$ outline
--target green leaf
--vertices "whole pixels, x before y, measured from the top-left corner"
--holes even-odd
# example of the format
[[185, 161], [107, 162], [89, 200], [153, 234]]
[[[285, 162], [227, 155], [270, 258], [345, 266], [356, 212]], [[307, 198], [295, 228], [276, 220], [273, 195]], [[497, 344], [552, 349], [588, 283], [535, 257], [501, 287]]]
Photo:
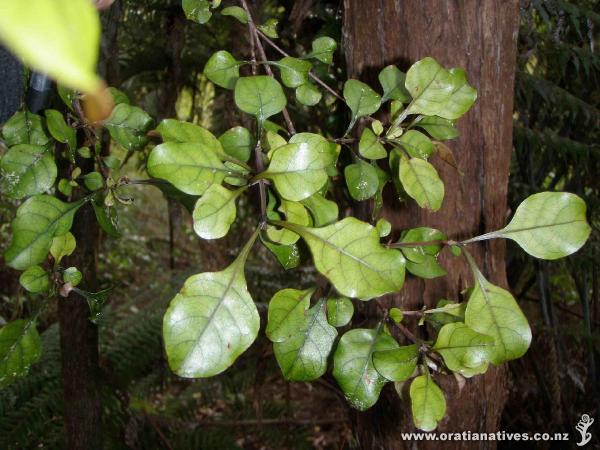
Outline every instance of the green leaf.
[[82, 280], [83, 276], [81, 272], [75, 267], [69, 267], [63, 271], [63, 282], [68, 283], [73, 287], [79, 285]]
[[277, 19], [270, 18], [263, 24], [256, 27], [261, 31], [267, 36], [273, 39], [277, 38], [278, 36], [277, 29], [278, 21]]
[[449, 300], [441, 299], [437, 304], [436, 308], [424, 311], [424, 319], [433, 325], [434, 329], [440, 329], [444, 324], [459, 322], [464, 322], [464, 316], [467, 303], [457, 303]]
[[338, 292], [348, 297], [355, 297], [364, 300], [399, 291], [403, 284], [405, 260], [400, 252], [392, 249], [384, 248], [379, 242], [379, 235], [376, 229], [370, 225], [354, 218], [348, 217], [334, 224], [320, 228], [303, 227], [295, 224], [280, 222], [275, 222], [297, 233], [306, 241], [312, 253], [316, 269], [331, 281]]
[[53, 185], [56, 179], [57, 173], [57, 167], [51, 152], [44, 147], [26, 144], [19, 144], [10, 148], [0, 161], [1, 186], [5, 195], [11, 198], [19, 199], [48, 191]]
[[322, 94], [318, 88], [314, 84], [310, 82], [306, 82], [297, 88], [295, 92], [297, 100], [302, 104], [306, 106], [313, 106], [318, 104], [322, 97]]
[[341, 337], [334, 355], [333, 375], [351, 406], [361, 411], [367, 410], [377, 402], [380, 393], [387, 380], [378, 373], [373, 364], [373, 354], [380, 351], [389, 350], [399, 347], [397, 343], [391, 336], [381, 333], [381, 326], [377, 329], [354, 329], [347, 332]]
[[391, 232], [392, 226], [390, 222], [383, 218], [382, 218], [377, 221], [376, 226], [378, 232], [380, 237], [382, 238], [388, 236]]
[[426, 279], [431, 279], [446, 275], [447, 272], [438, 262], [435, 256], [425, 255], [423, 261], [419, 262], [407, 261], [406, 265], [406, 269], [412, 274], [418, 277]]
[[316, 39], [312, 42], [312, 52], [306, 57], [314, 58], [328, 65], [332, 63], [333, 58], [333, 54], [337, 47], [337, 44], [335, 40], [327, 36], [323, 36]]
[[[431, 242], [433, 244], [427, 245], [419, 245], [403, 246], [401, 249], [405, 257], [409, 260], [416, 263], [421, 263], [425, 262], [427, 256], [437, 256], [442, 247], [442, 241], [447, 239], [446, 235], [439, 230], [427, 227], [412, 228], [414, 229], [405, 230], [402, 234], [401, 239], [397, 242], [406, 244], [413, 243], [427, 243]], [[434, 243], [437, 241], [441, 241], [438, 243]]]
[[234, 222], [236, 215], [236, 211], [235, 200], [246, 188], [241, 188], [234, 191], [229, 190], [218, 184], [211, 185], [201, 198], [196, 203], [193, 213], [193, 227], [196, 234], [205, 239], [217, 239], [225, 236], [229, 231], [230, 226]]
[[251, 133], [247, 128], [240, 126], [231, 128], [221, 135], [218, 139], [222, 146], [225, 153], [238, 160], [246, 163], [250, 158], [253, 147], [253, 139]]
[[39, 360], [41, 353], [41, 341], [33, 320], [28, 321], [21, 319], [9, 323], [0, 328], [0, 388], [6, 387], [17, 378], [26, 376], [32, 364]]
[[187, 279], [182, 289], [171, 302], [165, 314], [163, 324], [163, 334], [169, 366], [178, 376], [200, 378], [213, 376], [224, 371], [255, 341], [260, 325], [260, 319], [255, 305], [248, 292], [244, 272], [245, 262], [258, 234], [257, 230], [232, 264], [223, 271], [197, 274]]
[[337, 203], [327, 199], [322, 194], [316, 193], [300, 202], [310, 211], [315, 227], [319, 227], [326, 226], [338, 220], [339, 210]]
[[276, 258], [281, 265], [285, 270], [288, 270], [299, 266], [300, 262], [300, 252], [297, 244], [287, 245], [281, 245], [270, 242], [261, 235], [261, 240], [263, 243]]
[[313, 65], [308, 61], [287, 56], [283, 58], [275, 64], [279, 67], [282, 81], [285, 86], [291, 88], [296, 88], [308, 82], [308, 75]]
[[73, 102], [79, 97], [76, 91], [68, 88], [64, 86], [58, 85], [57, 90], [60, 97], [64, 104], [72, 111], [74, 111]]
[[52, 109], [47, 109], [45, 113], [47, 120], [47, 126], [49, 131], [53, 138], [59, 142], [67, 144], [70, 150], [73, 151], [77, 148], [76, 131], [66, 123], [64, 117], [59, 111]]
[[282, 111], [285, 107], [287, 102], [281, 86], [275, 79], [269, 76], [251, 76], [238, 79], [235, 85], [234, 97], [237, 107], [241, 110], [256, 117], [256, 118], [261, 125], [268, 118]]
[[[276, 149], [273, 153], [272, 159], [266, 171], [259, 175], [259, 177], [272, 179], [279, 194], [286, 199], [293, 201], [298, 201], [306, 199], [318, 191], [328, 181], [327, 168], [334, 164], [337, 158], [336, 146], [330, 143], [320, 136], [316, 135], [319, 139], [303, 139], [301, 135], [309, 135], [309, 133], [300, 133], [292, 137], [290, 143]], [[304, 140], [306, 142], [291, 142]]]
[[529, 347], [531, 340], [531, 331], [529, 324], [512, 295], [507, 291], [488, 282], [477, 268], [472, 264], [472, 268], [476, 284], [469, 297], [465, 313], [465, 324], [476, 332], [490, 336], [494, 339], [494, 350], [490, 352], [490, 362], [496, 365], [506, 361], [516, 359], [524, 355]]
[[243, 63], [235, 59], [231, 53], [221, 50], [212, 55], [207, 62], [204, 68], [204, 75], [215, 84], [221, 87], [232, 90], [235, 86], [237, 81], [240, 77], [239, 68]]
[[446, 324], [440, 329], [437, 339], [433, 348], [442, 356], [447, 367], [452, 371], [457, 372], [466, 377], [470, 377], [477, 374], [485, 373], [490, 357], [494, 350], [494, 339], [489, 336], [475, 332], [463, 323], [458, 322]]
[[405, 103], [409, 101], [411, 97], [408, 91], [406, 90], [405, 85], [406, 74], [400, 71], [397, 67], [390, 65], [383, 69], [379, 74], [378, 78], [383, 90], [382, 103], [391, 99]]
[[530, 196], [520, 204], [509, 224], [501, 230], [486, 234], [475, 238], [471, 241], [502, 237], [514, 240], [529, 254], [537, 258], [551, 260], [567, 256], [579, 250], [586, 242], [591, 232], [591, 228], [586, 220], [586, 204], [581, 198], [574, 194], [563, 192], [542, 192]]
[[419, 158], [408, 158], [402, 155], [400, 159], [399, 168], [399, 178], [407, 194], [415, 200], [416, 200], [420, 207], [429, 209], [434, 212], [440, 209], [444, 196], [444, 185], [435, 168], [428, 162]]
[[[288, 222], [300, 225], [310, 225], [310, 217], [307, 210], [305, 208], [301, 203], [289, 201], [282, 198], [281, 203], [278, 209], [285, 217]], [[285, 245], [291, 245], [298, 241], [298, 239], [301, 237], [294, 232], [284, 228], [276, 228], [270, 225], [267, 227], [267, 237], [273, 242]]]
[[[123, 103], [130, 104], [130, 100], [129, 99], [125, 93], [118, 89], [113, 87], [109, 87], [108, 89], [113, 99], [115, 105], [117, 105]], [[69, 101], [72, 103], [72, 100]]]
[[111, 115], [104, 124], [113, 139], [120, 145], [127, 150], [140, 150], [144, 148], [148, 141], [146, 134], [152, 126], [153, 122], [152, 118], [143, 110], [125, 103], [121, 103], [116, 106]]
[[59, 83], [71, 88], [91, 93], [100, 90], [101, 82], [95, 72], [97, 63], [100, 40], [100, 20], [92, 3], [87, 0], [29, 0], [25, 9], [21, 0], [3, 0], [0, 18], [0, 38], [8, 47], [31, 67], [42, 73], [48, 74]]
[[20, 144], [29, 144], [37, 146], [44, 146], [50, 142], [50, 140], [44, 131], [41, 117], [26, 110], [18, 112], [5, 122], [2, 128], [2, 132], [6, 145], [10, 147]]
[[210, 4], [208, 0], [182, 0], [182, 7], [187, 18], [192, 21], [196, 22], [200, 24], [204, 24], [208, 22], [212, 16], [212, 12], [210, 10]]
[[229, 6], [231, 7], [226, 7], [222, 9], [221, 14], [225, 16], [231, 16], [235, 18], [243, 24], [248, 24], [248, 18], [247, 14], [244, 9], [238, 6]]
[[450, 96], [453, 90], [453, 78], [449, 72], [440, 65], [437, 61], [430, 57], [426, 57], [411, 66], [406, 75], [405, 85], [413, 99], [407, 109], [407, 114], [440, 115], [444, 105]]
[[350, 79], [346, 81], [344, 85], [343, 94], [345, 100], [352, 113], [352, 118], [351, 122], [355, 122], [357, 118], [369, 115], [375, 113], [379, 108], [381, 104], [381, 96], [367, 85], [357, 80]]
[[415, 125], [422, 128], [430, 134], [434, 139], [445, 140], [453, 139], [459, 136], [459, 133], [452, 121], [436, 116], [425, 116]]
[[387, 152], [384, 147], [380, 142], [376, 135], [369, 128], [365, 128], [362, 133], [359, 143], [359, 154], [365, 158], [376, 160], [374, 159], [381, 159], [387, 157]]
[[48, 291], [50, 286], [49, 277], [45, 270], [39, 266], [31, 266], [21, 274], [19, 281], [23, 288], [32, 293], [39, 293]]
[[208, 130], [192, 123], [171, 119], [165, 119], [159, 125], [156, 130], [160, 133], [164, 142], [189, 143], [195, 143], [202, 152], [208, 152], [217, 154], [223, 159], [226, 155], [220, 141]]
[[327, 360], [337, 334], [336, 329], [328, 323], [325, 313], [325, 301], [321, 300], [314, 307], [302, 312], [301, 322], [300, 326], [294, 329], [292, 335], [283, 342], [275, 342], [273, 346], [275, 356], [285, 379], [293, 381], [308, 381], [316, 379], [323, 375], [327, 369]]
[[330, 324], [335, 327], [342, 327], [348, 324], [352, 318], [354, 311], [353, 305], [350, 299], [343, 297], [339, 297], [337, 298], [331, 298], [327, 299], [327, 319]]
[[76, 242], [75, 238], [72, 233], [68, 232], [63, 235], [54, 237], [51, 243], [50, 249], [50, 253], [55, 260], [55, 264], [59, 264], [63, 257], [68, 256], [72, 254], [76, 247]]
[[409, 155], [416, 158], [420, 158], [425, 160], [429, 158], [434, 151], [434, 146], [430, 139], [422, 133], [415, 130], [409, 130], [402, 135], [396, 142], [402, 146], [407, 151]]
[[404, 317], [402, 310], [398, 309], [400, 308], [390, 308], [389, 313], [389, 317], [397, 324], [401, 323]]
[[212, 184], [221, 184], [227, 175], [236, 175], [232, 170], [227, 168], [221, 161], [218, 155], [211, 146], [205, 146], [195, 143], [166, 142], [154, 148], [150, 154], [147, 164], [148, 173], [153, 177], [168, 181], [182, 192], [193, 195], [203, 195]]
[[83, 177], [86, 188], [93, 192], [102, 189], [104, 186], [104, 179], [99, 172], [90, 172]]
[[61, 236], [67, 233], [71, 227], [74, 214], [84, 201], [79, 201], [72, 203], [64, 203], [52, 196], [46, 195], [38, 195], [30, 198], [19, 207], [11, 224], [13, 233], [12, 241], [4, 255], [7, 265], [18, 270], [24, 270], [34, 265], [42, 263], [46, 258], [51, 246], [52, 241], [55, 236]]
[[98, 202], [94, 200], [91, 202], [93, 207], [97, 221], [100, 226], [109, 236], [114, 237], [120, 237], [121, 234], [118, 228], [118, 217], [116, 208], [112, 207], [106, 207], [102, 201]]
[[376, 171], [373, 166], [363, 161], [359, 161], [356, 163], [346, 166], [344, 173], [347, 187], [352, 198], [359, 201], [364, 201], [374, 196], [377, 191], [379, 181]]
[[276, 292], [269, 303], [268, 312], [268, 321], [265, 333], [268, 338], [273, 342], [282, 342], [293, 337], [304, 324], [305, 320], [305, 313], [308, 309], [310, 305], [310, 300], [313, 293], [314, 289], [299, 290], [287, 288]]
[[411, 377], [415, 371], [419, 355], [418, 346], [416, 344], [375, 352], [373, 355], [373, 363], [375, 368], [379, 374], [388, 380], [397, 382], [404, 381]]
[[451, 120], [457, 119], [464, 115], [471, 107], [477, 98], [477, 90], [468, 84], [464, 70], [459, 68], [454, 68], [449, 70], [451, 78], [452, 88], [451, 94], [442, 107], [438, 115], [443, 118]]
[[434, 383], [429, 374], [417, 376], [412, 382], [410, 388], [411, 406], [414, 424], [417, 428], [424, 431], [431, 431], [435, 429], [438, 423], [444, 416], [446, 412], [446, 403], [444, 395], [440, 388]]

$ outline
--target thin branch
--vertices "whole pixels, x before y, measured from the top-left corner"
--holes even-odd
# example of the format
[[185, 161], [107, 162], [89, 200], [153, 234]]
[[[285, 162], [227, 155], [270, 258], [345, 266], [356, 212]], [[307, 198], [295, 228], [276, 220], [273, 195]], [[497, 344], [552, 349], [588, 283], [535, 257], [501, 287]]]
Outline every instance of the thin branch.
[[433, 240], [435, 241], [430, 241], [408, 242], [401, 242], [393, 243], [386, 245], [390, 248], [418, 247], [428, 246], [435, 245], [457, 245], [458, 243], [452, 240]]

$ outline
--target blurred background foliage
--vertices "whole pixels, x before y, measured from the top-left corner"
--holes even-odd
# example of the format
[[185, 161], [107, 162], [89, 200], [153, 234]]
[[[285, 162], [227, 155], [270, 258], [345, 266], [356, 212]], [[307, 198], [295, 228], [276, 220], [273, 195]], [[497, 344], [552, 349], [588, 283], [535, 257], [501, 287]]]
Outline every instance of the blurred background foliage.
[[[223, 268], [243, 242], [255, 211], [250, 203], [242, 204], [233, 234], [214, 243], [195, 238], [187, 209], [154, 187], [131, 186], [135, 202], [120, 215], [121, 238], [103, 237], [99, 245], [99, 284], [115, 287], [100, 319], [102, 369], [106, 392], [104, 398], [106, 449], [205, 449], [354, 448], [347, 405], [333, 382], [326, 377], [312, 384], [288, 383], [282, 379], [268, 342], [262, 337], [232, 368], [216, 378], [194, 381], [178, 379], [167, 368], [161, 341], [162, 316], [169, 300], [189, 274]], [[550, 262], [536, 261], [509, 245], [507, 265], [511, 287], [534, 327], [534, 344], [525, 357], [511, 363], [510, 394], [500, 428], [509, 431], [552, 430], [572, 431], [572, 424], [562, 418], [586, 412], [598, 418], [600, 399], [599, 372], [600, 324], [599, 250], [598, 233], [600, 206], [600, 58], [597, 53], [600, 1], [522, 0], [514, 112], [514, 148], [508, 203], [513, 210], [527, 195], [543, 190], [562, 189], [585, 197], [594, 231], [588, 246], [568, 259]], [[211, 53], [226, 48], [240, 59], [249, 55], [245, 26], [230, 18], [217, 15], [205, 26], [186, 21], [179, 0], [119, 0], [103, 17], [104, 32], [101, 69], [106, 79], [155, 118], [175, 117], [202, 125], [217, 134], [238, 123], [230, 92], [215, 87], [201, 73]], [[40, 321], [44, 351], [30, 375], [0, 392], [0, 448], [63, 448], [61, 411], [60, 358], [55, 311], [49, 307]], [[254, 0], [257, 22], [278, 17], [279, 44], [291, 54], [307, 54], [313, 39], [325, 34], [339, 41], [341, 34], [341, 2], [337, 0]], [[297, 288], [309, 283], [313, 274], [305, 269], [286, 273], [263, 247], [249, 262], [246, 276], [262, 314], [271, 295], [292, 279]], [[341, 136], [346, 117], [327, 93], [321, 103], [310, 111], [294, 101], [288, 105], [297, 128]], [[30, 314], [27, 295], [19, 286], [17, 274], [0, 265], [0, 316], [7, 321]], [[344, 76], [343, 52], [337, 52], [332, 67], [316, 66], [318, 75], [338, 91]], [[0, 195], [0, 251], [8, 244], [10, 219], [17, 205]], [[130, 154], [115, 148], [127, 162], [120, 173], [139, 179], [143, 173], [145, 153]]]

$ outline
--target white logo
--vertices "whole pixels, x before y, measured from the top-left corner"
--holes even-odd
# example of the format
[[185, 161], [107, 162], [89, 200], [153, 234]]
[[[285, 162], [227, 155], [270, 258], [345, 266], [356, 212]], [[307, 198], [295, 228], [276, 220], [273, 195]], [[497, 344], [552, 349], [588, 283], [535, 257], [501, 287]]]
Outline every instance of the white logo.
[[592, 438], [592, 434], [587, 431], [594, 421], [588, 414], [583, 414], [580, 420], [575, 427], [577, 431], [581, 434], [581, 441], [576, 445], [583, 446], [589, 442]]

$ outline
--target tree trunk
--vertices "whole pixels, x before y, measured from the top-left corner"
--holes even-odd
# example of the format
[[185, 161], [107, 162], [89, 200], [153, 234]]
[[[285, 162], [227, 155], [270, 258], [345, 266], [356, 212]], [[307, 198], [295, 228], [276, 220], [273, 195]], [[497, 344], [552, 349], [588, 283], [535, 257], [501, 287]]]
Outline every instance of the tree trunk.
[[[349, 77], [362, 78], [380, 89], [376, 82], [376, 75], [385, 65], [396, 64], [403, 70], [422, 57], [432, 56], [446, 67], [464, 67], [471, 84], [478, 90], [479, 98], [472, 110], [457, 122], [462, 136], [450, 143], [463, 176], [438, 158], [431, 158], [445, 184], [446, 192], [443, 206], [436, 214], [421, 209], [412, 201], [405, 204], [389, 203], [383, 214], [397, 230], [418, 226], [429, 226], [445, 231], [450, 238], [458, 239], [470, 237], [503, 227], [507, 214], [507, 187], [512, 145], [513, 86], [516, 60], [516, 42], [518, 27], [518, 1], [465, 0], [440, 2], [435, 0], [372, 0], [365, 12], [365, 2], [358, 0], [344, 0], [344, 44]], [[448, 407], [447, 416], [439, 425], [439, 431], [462, 431], [497, 432], [506, 396], [506, 368], [490, 368], [486, 374], [469, 379], [460, 392], [453, 377], [437, 377], [446, 395]], [[414, 443], [401, 441], [399, 432], [412, 429], [408, 399], [401, 401], [391, 386], [387, 386], [379, 403], [368, 412], [355, 415], [356, 434], [362, 449], [396, 449], [413, 447]], [[458, 300], [462, 290], [473, 284], [472, 277], [464, 260], [452, 257], [445, 249], [439, 261], [448, 271], [448, 275], [434, 280], [408, 279], [401, 293], [388, 301], [405, 309], [417, 309], [424, 303], [430, 307], [443, 298]], [[506, 286], [504, 243], [500, 240], [473, 245], [471, 249], [483, 272], [493, 283]], [[494, 442], [483, 444], [476, 442], [421, 443], [418, 448], [495, 448]]]

